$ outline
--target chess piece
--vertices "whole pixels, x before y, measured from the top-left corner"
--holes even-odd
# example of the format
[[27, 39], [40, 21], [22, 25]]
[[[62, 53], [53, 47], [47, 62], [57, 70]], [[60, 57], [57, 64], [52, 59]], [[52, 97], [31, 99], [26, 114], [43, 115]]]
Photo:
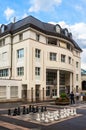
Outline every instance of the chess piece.
[[11, 115], [11, 109], [8, 109], [8, 115]]

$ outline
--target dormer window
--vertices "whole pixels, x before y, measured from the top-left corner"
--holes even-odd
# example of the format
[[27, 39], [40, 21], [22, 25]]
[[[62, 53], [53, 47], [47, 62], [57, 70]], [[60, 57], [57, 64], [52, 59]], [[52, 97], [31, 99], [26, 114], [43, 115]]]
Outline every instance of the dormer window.
[[5, 31], [7, 26], [6, 25], [2, 25], [1, 28], [1, 33], [3, 33]]
[[56, 24], [56, 32], [59, 33], [61, 32], [61, 28], [60, 25]]
[[69, 33], [69, 37], [72, 38], [72, 33]]
[[64, 32], [65, 36], [68, 36], [68, 30], [66, 29], [64, 29]]

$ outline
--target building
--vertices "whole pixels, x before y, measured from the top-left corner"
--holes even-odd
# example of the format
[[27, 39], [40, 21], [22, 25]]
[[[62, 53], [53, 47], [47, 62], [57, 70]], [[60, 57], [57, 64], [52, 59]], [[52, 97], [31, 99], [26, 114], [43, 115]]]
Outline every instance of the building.
[[71, 91], [81, 91], [81, 61], [80, 54], [82, 51], [78, 44], [73, 40], [72, 35], [68, 30], [67, 28], [63, 29], [57, 24], [58, 25], [54, 25], [47, 23], [45, 23], [31, 16], [29, 16], [17, 22], [8, 24], [9, 25], [1, 25], [0, 32], [0, 101], [17, 100], [17, 101], [22, 99], [30, 101], [42, 100], [46, 100], [52, 98], [59, 97], [60, 93], [64, 92], [68, 93]]
[[85, 93], [86, 95], [86, 70], [82, 69], [81, 70], [81, 83], [82, 93]]

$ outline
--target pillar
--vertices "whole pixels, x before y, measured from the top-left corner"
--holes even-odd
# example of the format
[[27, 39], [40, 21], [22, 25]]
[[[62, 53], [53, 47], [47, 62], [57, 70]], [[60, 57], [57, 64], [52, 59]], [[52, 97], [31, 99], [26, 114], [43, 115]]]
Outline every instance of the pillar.
[[70, 74], [70, 92], [73, 91], [73, 87], [72, 89], [73, 85], [73, 80], [72, 76], [73, 76], [71, 72]]
[[59, 91], [59, 86], [60, 88], [59, 83], [59, 70], [57, 70], [57, 97], [59, 97], [60, 96]]

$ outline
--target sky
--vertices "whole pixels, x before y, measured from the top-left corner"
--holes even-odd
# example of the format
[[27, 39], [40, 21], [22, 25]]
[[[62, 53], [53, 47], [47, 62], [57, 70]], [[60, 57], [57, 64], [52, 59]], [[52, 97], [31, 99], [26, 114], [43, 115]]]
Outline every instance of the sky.
[[30, 15], [31, 15], [35, 17], [44, 22], [52, 23], [53, 24], [58, 24], [63, 28], [68, 28], [69, 32], [71, 32], [73, 36], [73, 39], [76, 41], [83, 51], [81, 54], [81, 67], [84, 69], [86, 69], [86, 0], [4, 0], [0, 0], [0, 25], [3, 24], [7, 24], [11, 22], [13, 22], [14, 17], [16, 17], [16, 21], [17, 21]]

